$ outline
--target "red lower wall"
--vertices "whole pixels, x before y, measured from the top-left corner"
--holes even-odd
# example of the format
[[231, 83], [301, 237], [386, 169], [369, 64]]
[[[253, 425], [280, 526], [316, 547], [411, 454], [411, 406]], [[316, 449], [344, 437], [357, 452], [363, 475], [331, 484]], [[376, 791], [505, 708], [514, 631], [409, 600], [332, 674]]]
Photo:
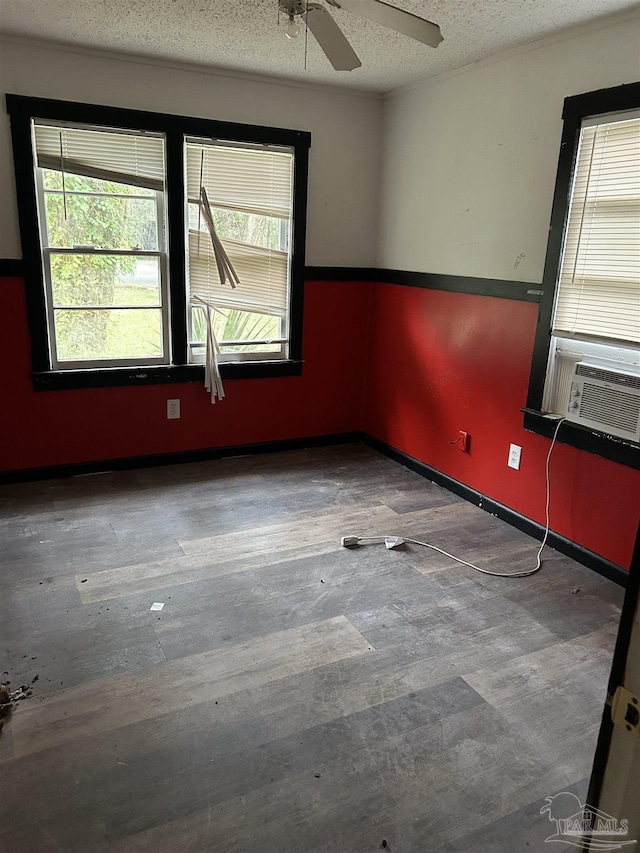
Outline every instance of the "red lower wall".
[[[308, 282], [305, 289], [304, 368], [302, 377], [226, 382], [227, 399], [213, 407], [200, 383], [48, 392], [33, 392], [29, 375], [30, 355], [23, 280], [16, 278], [0, 279], [0, 363], [4, 364], [2, 388], [6, 406], [0, 422], [0, 471], [362, 430], [538, 522], [544, 523], [544, 466], [549, 440], [523, 430], [520, 409], [526, 398], [537, 309], [532, 303], [365, 282]], [[639, 515], [640, 472], [558, 443], [552, 459], [551, 529], [625, 568], [629, 565]], [[508, 468], [506, 464], [510, 441], [523, 446], [520, 472]], [[182, 419], [166, 420], [166, 399], [181, 398]], [[468, 455], [450, 443], [462, 428], [472, 436]]]
[[[523, 430], [520, 408], [525, 405], [538, 306], [525, 302], [383, 284], [372, 286], [366, 405], [363, 428], [377, 438], [460, 481], [528, 517], [544, 524], [545, 475], [543, 470], [550, 440]], [[624, 567], [628, 568], [640, 514], [640, 472], [559, 443], [554, 449], [551, 464], [551, 526], [554, 531]], [[521, 468], [518, 472], [506, 466], [510, 442], [522, 446]], [[464, 453], [450, 443], [462, 429], [471, 435], [470, 453]]]
[[[367, 282], [309, 282], [305, 287], [304, 368], [302, 377], [226, 381], [226, 400], [213, 406], [201, 383], [43, 392], [33, 392], [30, 377], [30, 351], [23, 280], [16, 278], [0, 278], [0, 363], [4, 365], [2, 385], [6, 408], [1, 421], [0, 470], [30, 468], [52, 465], [336, 433], [359, 429], [366, 334], [366, 325], [355, 323], [362, 305], [367, 303], [370, 286]], [[166, 417], [166, 399], [181, 399], [181, 419], [168, 421]]]

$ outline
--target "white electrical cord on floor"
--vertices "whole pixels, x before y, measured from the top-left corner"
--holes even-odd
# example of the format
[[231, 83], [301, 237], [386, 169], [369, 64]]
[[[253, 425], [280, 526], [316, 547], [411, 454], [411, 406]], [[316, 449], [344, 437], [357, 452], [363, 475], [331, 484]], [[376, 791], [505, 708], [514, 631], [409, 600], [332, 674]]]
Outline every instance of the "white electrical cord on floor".
[[372, 536], [368, 537], [346, 536], [342, 537], [341, 544], [345, 547], [351, 547], [364, 543], [384, 543], [388, 549], [393, 549], [405, 543], [419, 545], [433, 550], [459, 563], [484, 574], [500, 577], [525, 577], [535, 574], [542, 566], [541, 555], [547, 541], [550, 527], [550, 479], [549, 470], [551, 455], [556, 442], [560, 426], [566, 420], [562, 417], [557, 423], [546, 459], [545, 470], [546, 496], [545, 505], [545, 532], [539, 549], [537, 553], [536, 564], [533, 569], [509, 573], [497, 572], [482, 568], [455, 556], [444, 550], [432, 544], [408, 537], [394, 536]]

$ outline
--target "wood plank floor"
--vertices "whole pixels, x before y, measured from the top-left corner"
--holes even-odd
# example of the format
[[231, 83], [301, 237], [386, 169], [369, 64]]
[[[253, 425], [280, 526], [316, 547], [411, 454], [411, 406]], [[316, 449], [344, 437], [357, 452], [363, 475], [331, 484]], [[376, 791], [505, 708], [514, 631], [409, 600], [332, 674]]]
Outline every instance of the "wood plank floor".
[[541, 573], [521, 580], [484, 576], [425, 549], [340, 548], [340, 535], [397, 534], [422, 538], [483, 566], [506, 570], [533, 566], [538, 542], [359, 444], [2, 487], [0, 491], [0, 668], [13, 687], [32, 683], [33, 696], [19, 704], [0, 735], [0, 849], [20, 853], [184, 853], [371, 853], [385, 848], [393, 853], [547, 853], [552, 824], [538, 813], [545, 797], [566, 789], [583, 797], [593, 756], [623, 590], [549, 549]]

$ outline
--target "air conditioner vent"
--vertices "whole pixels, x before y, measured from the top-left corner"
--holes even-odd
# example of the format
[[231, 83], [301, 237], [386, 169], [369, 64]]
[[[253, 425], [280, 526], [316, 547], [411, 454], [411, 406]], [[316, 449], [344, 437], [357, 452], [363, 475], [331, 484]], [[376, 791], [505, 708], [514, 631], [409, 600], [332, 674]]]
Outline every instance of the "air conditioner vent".
[[594, 421], [598, 421], [610, 427], [616, 427], [626, 432], [629, 437], [634, 437], [640, 417], [640, 396], [632, 395], [619, 390], [590, 383], [585, 381], [583, 387], [580, 409], [581, 416]]
[[576, 367], [576, 376], [580, 376], [627, 387], [640, 389], [640, 376], [605, 369], [584, 363], [579, 363]]
[[629, 366], [624, 369], [609, 369], [605, 366], [579, 361], [575, 364], [573, 380], [571, 382], [566, 416], [567, 420], [618, 437], [640, 443], [640, 372], [637, 367]]

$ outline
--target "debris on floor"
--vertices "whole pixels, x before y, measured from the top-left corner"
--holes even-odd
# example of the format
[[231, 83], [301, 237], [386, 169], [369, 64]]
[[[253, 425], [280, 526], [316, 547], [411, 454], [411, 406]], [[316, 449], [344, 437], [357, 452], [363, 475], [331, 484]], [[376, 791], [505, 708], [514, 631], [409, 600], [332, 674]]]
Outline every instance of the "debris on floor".
[[[22, 684], [15, 690], [10, 690], [10, 681], [5, 681], [0, 684], [0, 730], [4, 722], [4, 718], [8, 717], [12, 710], [14, 703], [27, 699], [32, 695], [32, 687], [27, 684]], [[38, 674], [32, 679], [31, 684], [35, 683], [39, 678]]]
[[0, 687], [0, 731], [2, 730], [5, 720], [3, 719], [11, 713], [11, 695], [8, 688], [4, 683]]
[[10, 694], [10, 699], [12, 703], [23, 700], [29, 697], [32, 693], [32, 689], [26, 685], [22, 685]]
[[581, 592], [581, 589], [578, 587], [574, 587], [572, 590], [572, 594], [577, 594]]

